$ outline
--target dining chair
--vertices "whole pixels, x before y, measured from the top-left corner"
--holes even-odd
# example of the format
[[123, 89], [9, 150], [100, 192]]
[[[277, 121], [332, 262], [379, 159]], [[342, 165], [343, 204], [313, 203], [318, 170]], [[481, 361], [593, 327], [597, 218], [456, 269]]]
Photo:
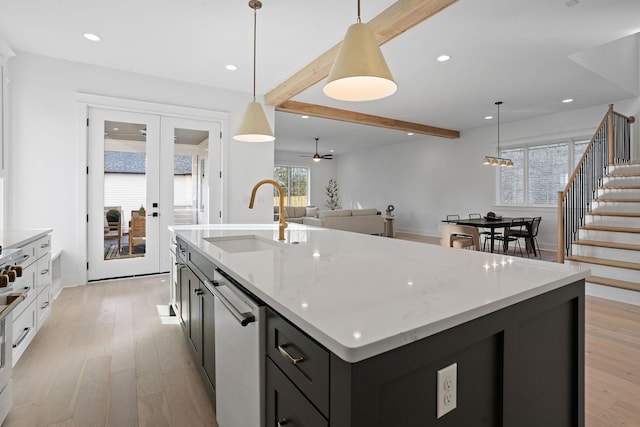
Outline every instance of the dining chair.
[[459, 218], [461, 217], [457, 214], [449, 214], [451, 215], [447, 215], [446, 220], [449, 221], [453, 221], [461, 219]]
[[534, 217], [532, 220], [528, 221], [525, 228], [520, 228], [519, 230], [515, 230], [512, 234], [514, 236], [525, 239], [526, 245], [527, 257], [531, 249], [536, 257], [541, 256], [537, 242], [537, 237], [539, 226], [541, 221], [541, 217]]
[[[491, 232], [489, 229], [485, 228], [481, 228], [479, 231], [480, 236], [482, 241], [482, 251], [485, 251], [487, 245], [487, 241], [490, 241]], [[469, 219], [482, 219], [482, 215], [479, 213], [470, 213], [469, 215]], [[500, 235], [503, 233], [499, 232], [495, 232], [494, 230], [494, 236]]]
[[459, 248], [470, 248], [477, 251], [480, 251], [480, 238], [479, 233], [476, 227], [470, 226], [450, 224], [440, 224], [441, 234], [441, 245], [446, 247]]
[[[521, 258], [523, 255], [522, 249], [519, 240], [522, 236], [518, 234], [523, 232], [522, 226], [523, 228], [526, 222], [525, 218], [513, 218], [509, 226], [505, 227], [503, 235], [498, 235], [494, 236], [495, 240], [502, 242], [503, 248], [503, 253], [508, 253], [509, 243], [514, 242], [514, 245], [517, 244]], [[515, 254], [515, 245], [514, 247], [514, 256]]]

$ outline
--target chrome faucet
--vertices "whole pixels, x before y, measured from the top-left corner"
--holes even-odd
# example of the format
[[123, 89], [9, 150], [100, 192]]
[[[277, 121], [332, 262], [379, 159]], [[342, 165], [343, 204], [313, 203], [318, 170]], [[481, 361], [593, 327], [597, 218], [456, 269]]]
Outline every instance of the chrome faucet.
[[264, 184], [272, 184], [279, 194], [279, 235], [278, 240], [285, 240], [284, 235], [284, 230], [289, 225], [285, 222], [284, 211], [284, 196], [282, 187], [275, 181], [267, 179], [268, 180], [263, 180], [257, 183], [253, 188], [249, 206], [250, 209], [254, 209], [253, 208], [257, 189]]

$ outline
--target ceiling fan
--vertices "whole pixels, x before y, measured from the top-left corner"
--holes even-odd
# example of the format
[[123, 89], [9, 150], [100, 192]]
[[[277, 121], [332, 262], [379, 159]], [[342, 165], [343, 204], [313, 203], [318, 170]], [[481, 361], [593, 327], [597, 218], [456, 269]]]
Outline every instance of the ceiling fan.
[[329, 160], [333, 159], [333, 154], [319, 155], [318, 150], [318, 142], [319, 138], [315, 138], [315, 143], [316, 147], [315, 154], [312, 156], [299, 156], [302, 157], [312, 157], [314, 162], [318, 162], [323, 159], [325, 159]]

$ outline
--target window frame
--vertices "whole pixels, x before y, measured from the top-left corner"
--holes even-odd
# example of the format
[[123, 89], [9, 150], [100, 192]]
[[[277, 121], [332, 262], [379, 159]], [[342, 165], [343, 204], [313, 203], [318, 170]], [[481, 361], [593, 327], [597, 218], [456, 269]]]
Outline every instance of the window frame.
[[502, 202], [502, 181], [499, 166], [496, 170], [496, 196], [495, 205], [506, 208], [516, 208], [520, 207], [533, 208], [555, 208], [557, 204], [532, 204], [528, 203], [529, 178], [529, 148], [566, 143], [568, 160], [567, 179], [571, 176], [576, 167], [575, 150], [576, 143], [588, 141], [587, 145], [591, 141], [591, 137], [581, 136], [572, 136], [569, 137], [543, 141], [536, 141], [527, 143], [510, 145], [500, 148], [499, 157], [509, 157], [502, 151], [523, 148], [523, 181], [524, 203], [520, 204], [507, 204]]

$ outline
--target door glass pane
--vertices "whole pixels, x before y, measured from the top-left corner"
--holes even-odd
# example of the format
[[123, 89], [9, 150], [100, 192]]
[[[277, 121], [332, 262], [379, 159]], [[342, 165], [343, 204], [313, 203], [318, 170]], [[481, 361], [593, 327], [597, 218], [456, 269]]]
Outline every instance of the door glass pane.
[[203, 224], [209, 222], [209, 172], [208, 161], [209, 131], [174, 128], [174, 165], [173, 220], [174, 224]]
[[144, 205], [146, 200], [147, 177], [146, 152], [146, 125], [142, 124], [105, 121], [104, 170], [104, 260], [119, 259], [125, 257], [144, 257], [146, 253], [146, 209]]

